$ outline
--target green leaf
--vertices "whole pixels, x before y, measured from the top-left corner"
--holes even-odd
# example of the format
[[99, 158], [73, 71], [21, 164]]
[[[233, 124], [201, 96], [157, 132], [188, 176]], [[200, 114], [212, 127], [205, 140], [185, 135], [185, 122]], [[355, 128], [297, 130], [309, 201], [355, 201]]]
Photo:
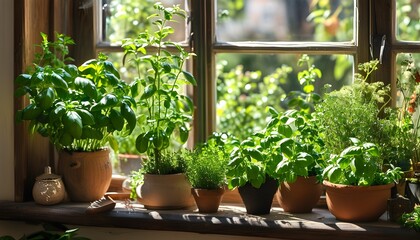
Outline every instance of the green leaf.
[[271, 117], [276, 117], [280, 114], [279, 113], [274, 107], [270, 106], [267, 107], [269, 113], [273, 116]]
[[51, 75], [51, 80], [52, 82], [57, 88], [68, 89], [68, 85], [66, 81], [59, 75], [56, 73], [54, 71]]
[[185, 126], [180, 126], [179, 129], [180, 139], [181, 143], [185, 143], [188, 139], [189, 135], [189, 131], [187, 127]]
[[260, 161], [264, 161], [264, 158], [262, 154], [259, 150], [252, 148], [245, 148], [244, 150], [244, 154], [251, 156], [252, 158], [257, 160]]
[[103, 63], [105, 70], [106, 70], [112, 74], [117, 79], [121, 78], [120, 77], [119, 71], [117, 70], [112, 62], [108, 61], [104, 61]]
[[68, 134], [69, 133], [73, 138], [77, 139], [80, 139], [82, 135], [83, 124], [80, 115], [75, 111], [68, 111], [63, 117], [63, 122], [64, 128]]
[[95, 85], [90, 79], [79, 77], [77, 77], [74, 82], [74, 83], [77, 88], [77, 89], [81, 89], [87, 96], [93, 99], [96, 99], [97, 95], [97, 90]]
[[29, 104], [29, 105], [25, 107], [22, 111], [22, 120], [33, 120], [37, 118], [42, 112], [42, 109], [34, 104]]
[[157, 89], [155, 84], [150, 84], [145, 87], [144, 92], [141, 97], [142, 101], [143, 100], [147, 99], [151, 97], [156, 93]]
[[89, 126], [84, 126], [82, 130], [82, 134], [81, 139], [91, 139], [102, 140], [104, 136], [102, 132], [102, 131], [98, 130], [100, 129], [95, 129]]
[[49, 88], [44, 89], [35, 97], [35, 101], [36, 101], [38, 106], [45, 110], [46, 109], [50, 108], [52, 106], [55, 99], [55, 92], [52, 88], [48, 87]]
[[278, 133], [283, 135], [284, 137], [289, 138], [293, 135], [293, 131], [291, 127], [288, 125], [279, 125], [278, 128]]
[[149, 146], [149, 143], [150, 139], [148, 135], [149, 134], [144, 134], [140, 134], [136, 139], [136, 148], [139, 152], [140, 153], [144, 153], [148, 150]]
[[95, 120], [93, 115], [88, 111], [84, 109], [76, 109], [77, 114], [78, 113], [82, 120], [83, 125], [93, 125], [95, 124]]
[[341, 175], [341, 169], [336, 167], [332, 167], [328, 172], [328, 180], [333, 183], [339, 183], [339, 182]]
[[121, 114], [127, 122], [127, 127], [130, 135], [134, 129], [136, 125], [136, 117], [135, 113], [127, 103], [123, 102], [120, 107]]
[[123, 129], [124, 125], [124, 119], [119, 111], [115, 110], [116, 109], [111, 109], [110, 112], [109, 117], [112, 125], [117, 131], [121, 131]]
[[21, 74], [16, 78], [15, 82], [19, 85], [27, 86], [30, 85], [31, 81], [31, 78], [32, 76], [28, 74]]
[[113, 74], [111, 73], [105, 73], [105, 76], [108, 81], [109, 84], [113, 86], [117, 86], [120, 80]]
[[233, 158], [229, 161], [228, 166], [234, 166], [232, 167], [238, 166], [243, 162], [243, 158], [239, 157], [241, 156], [237, 156]]
[[99, 111], [103, 109], [114, 107], [118, 102], [118, 101], [117, 97], [113, 94], [108, 94], [104, 96], [98, 103], [93, 106], [92, 105], [91, 111]]
[[198, 85], [197, 84], [195, 79], [194, 76], [190, 73], [186, 71], [182, 71], [183, 74], [187, 81], [194, 86]]
[[72, 143], [74, 139], [72, 135], [66, 132], [64, 132], [61, 136], [59, 140], [60, 144], [64, 146], [70, 146]]

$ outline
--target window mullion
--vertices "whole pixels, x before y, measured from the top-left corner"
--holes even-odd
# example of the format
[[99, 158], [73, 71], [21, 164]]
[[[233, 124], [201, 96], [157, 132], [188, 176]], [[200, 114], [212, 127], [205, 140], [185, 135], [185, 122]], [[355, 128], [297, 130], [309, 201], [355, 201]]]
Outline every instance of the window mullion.
[[212, 51], [213, 45], [214, 27], [213, 0], [209, 0], [197, 1], [191, 0], [192, 18], [192, 46], [193, 50], [197, 56], [194, 58], [193, 63], [194, 74], [197, 80], [197, 87], [195, 87], [194, 96], [194, 101], [196, 105], [194, 120], [194, 142], [202, 142], [214, 131], [216, 119], [215, 113], [216, 99], [216, 91], [214, 71], [215, 67], [215, 57]]

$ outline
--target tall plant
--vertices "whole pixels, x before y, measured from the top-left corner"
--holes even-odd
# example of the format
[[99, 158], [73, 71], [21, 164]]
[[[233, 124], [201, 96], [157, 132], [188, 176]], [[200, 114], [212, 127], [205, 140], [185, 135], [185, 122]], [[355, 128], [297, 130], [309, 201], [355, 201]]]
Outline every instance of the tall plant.
[[[161, 163], [163, 151], [169, 148], [171, 140], [176, 140], [181, 143], [185, 143], [188, 138], [190, 128], [189, 124], [192, 120], [193, 104], [190, 98], [181, 92], [186, 85], [196, 85], [196, 81], [192, 74], [184, 69], [184, 65], [187, 59], [194, 54], [189, 53], [179, 44], [170, 40], [170, 35], [174, 33], [174, 29], [167, 24], [174, 21], [173, 18], [176, 15], [186, 18], [186, 13], [177, 5], [166, 8], [161, 3], [157, 3], [153, 6], [157, 12], [149, 17], [156, 30], [153, 32], [145, 31], [139, 34], [137, 38], [130, 38], [123, 40], [124, 58], [123, 63], [128, 59], [134, 62], [138, 69], [139, 75], [131, 85], [132, 91], [138, 99], [138, 105], [147, 110], [145, 115], [138, 118], [146, 120], [140, 124], [141, 131], [136, 140], [136, 147], [140, 153], [147, 153], [149, 157], [154, 160], [153, 164], [157, 169]], [[143, 75], [140, 68], [144, 64], [148, 68]]]

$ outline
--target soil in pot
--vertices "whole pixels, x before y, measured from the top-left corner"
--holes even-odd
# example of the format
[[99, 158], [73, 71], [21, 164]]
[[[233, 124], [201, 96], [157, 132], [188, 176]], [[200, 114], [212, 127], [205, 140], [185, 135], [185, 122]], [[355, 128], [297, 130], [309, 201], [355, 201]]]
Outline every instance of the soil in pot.
[[329, 211], [339, 220], [351, 222], [362, 222], [375, 221], [387, 210], [387, 202], [391, 195], [391, 189], [395, 184], [393, 183], [385, 185], [371, 186], [354, 186], [338, 184], [334, 184], [327, 181], [323, 181], [326, 191], [326, 198]]
[[145, 174], [144, 177], [144, 183], [138, 186], [136, 190], [139, 202], [144, 205], [145, 209], [151, 209], [155, 210], [162, 209], [168, 210], [175, 209], [184, 209], [193, 207], [195, 204], [194, 199], [191, 193], [191, 186], [186, 177], [185, 174], [180, 173], [178, 174], [169, 174], [165, 175]]
[[246, 183], [244, 186], [238, 187], [238, 190], [246, 209], [247, 213], [249, 214], [262, 215], [270, 213], [274, 195], [277, 192], [279, 184], [277, 180], [267, 177], [265, 183], [262, 184], [260, 188], [253, 187], [250, 183]]
[[109, 156], [109, 150], [109, 149], [92, 152], [70, 152], [62, 151], [59, 153], [58, 168], [58, 173], [62, 176], [66, 190], [71, 200], [77, 202], [91, 202], [102, 198], [108, 189], [112, 178], [112, 165]]
[[191, 191], [194, 198], [197, 206], [199, 210], [199, 212], [204, 213], [213, 213], [217, 212], [224, 193], [226, 191], [222, 188], [216, 189], [202, 189], [192, 188]]
[[284, 182], [280, 184], [279, 190], [279, 194], [277, 194], [277, 199], [280, 205], [285, 212], [296, 213], [306, 213], [311, 212], [318, 202], [323, 190], [322, 189], [322, 183], [318, 182], [315, 176], [307, 177], [303, 177], [299, 176], [296, 181], [292, 183]]

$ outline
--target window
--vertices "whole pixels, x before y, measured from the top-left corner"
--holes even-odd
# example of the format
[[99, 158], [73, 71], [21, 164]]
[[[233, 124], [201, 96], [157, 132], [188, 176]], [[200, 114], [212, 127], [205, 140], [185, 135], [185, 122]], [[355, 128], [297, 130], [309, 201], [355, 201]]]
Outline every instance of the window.
[[[226, 77], [237, 70], [244, 75], [249, 74], [252, 80], [261, 83], [265, 77], [282, 70], [282, 66], [291, 66], [295, 72], [289, 72], [290, 84], [275, 84], [276, 89], [264, 89], [258, 91], [272, 91], [280, 94], [299, 87], [293, 79], [299, 69], [296, 65], [297, 60], [301, 54], [307, 54], [313, 58], [317, 67], [321, 68], [324, 74], [322, 79], [334, 83], [335, 79], [341, 79], [335, 86], [347, 83], [351, 77], [348, 73], [359, 63], [382, 56], [382, 62], [375, 74], [376, 79], [390, 84], [395, 89], [400, 67], [397, 60], [404, 54], [411, 54], [415, 60], [420, 57], [420, 43], [417, 35], [419, 23], [418, 8], [420, 0], [280, 0], [205, 0], [201, 1], [189, 0], [164, 0], [164, 4], [181, 4], [192, 16], [185, 22], [181, 22], [176, 26], [177, 38], [190, 51], [194, 51], [198, 56], [188, 65], [198, 80], [198, 86], [192, 90], [196, 109], [194, 121], [194, 141], [202, 141], [215, 130], [220, 130], [222, 118], [234, 119], [234, 117], [220, 114], [227, 101], [219, 99], [227, 84], [238, 86], [246, 80], [235, 77]], [[79, 45], [74, 48], [76, 60], [83, 61], [93, 50], [109, 53], [112, 58], [121, 63], [121, 49], [118, 45], [123, 36], [133, 36], [132, 28], [138, 31], [148, 27], [142, 20], [154, 1], [150, 0], [111, 0], [93, 1], [93, 6], [81, 0], [74, 1], [74, 4], [62, 3], [45, 3], [36, 7], [31, 3], [21, 0], [18, 6], [23, 6], [27, 13], [17, 11], [26, 21], [16, 23], [26, 35], [37, 36], [41, 30], [51, 34], [55, 31], [70, 33]], [[53, 153], [46, 142], [33, 141], [19, 126], [15, 133], [15, 142], [24, 144], [15, 144], [16, 162], [16, 175], [19, 179], [16, 185], [17, 199], [27, 199], [30, 193], [30, 184], [24, 179], [32, 179], [41, 172], [45, 164], [45, 160], [34, 161], [34, 158], [52, 158]], [[24, 42], [25, 50], [17, 45], [17, 51], [25, 51], [21, 56], [32, 55], [30, 46], [38, 42], [35, 36], [31, 41]], [[44, 16], [46, 20], [36, 26], [27, 26], [36, 15]], [[334, 66], [346, 66], [345, 71], [338, 71]], [[117, 20], [126, 24], [120, 26], [114, 25]], [[31, 60], [24, 59], [20, 64], [24, 65]], [[129, 68], [121, 70], [129, 76]], [[240, 87], [246, 90], [253, 84]], [[20, 31], [17, 31], [17, 39], [21, 39]], [[22, 67], [16, 65], [18, 73]], [[34, 15], [28, 15], [30, 8]], [[320, 87], [326, 82], [319, 81]], [[393, 99], [398, 95], [394, 90]], [[91, 39], [94, 43], [92, 49]]]
[[[345, 1], [269, 0], [261, 1], [251, 0], [245, 1], [241, 0], [231, 1], [224, 0], [210, 1], [167, 1], [163, 4], [179, 4], [190, 12], [191, 27], [186, 23], [181, 21], [175, 26], [176, 40], [184, 43], [185, 47], [198, 53], [192, 69], [200, 82], [194, 93], [197, 106], [197, 112], [195, 120], [195, 141], [203, 140], [213, 131], [233, 131], [232, 125], [239, 129], [244, 126], [256, 129], [262, 126], [258, 122], [264, 122], [264, 106], [275, 105], [282, 108], [279, 98], [285, 98], [286, 93], [299, 88], [296, 78], [299, 67], [295, 65], [301, 54], [309, 54], [315, 63], [325, 75], [316, 85], [319, 91], [326, 82], [337, 88], [350, 82], [353, 67], [360, 57], [358, 42], [365, 35], [357, 32], [358, 8], [357, 1], [349, 0]], [[119, 46], [124, 37], [133, 37], [139, 32], [150, 27], [146, 17], [152, 10], [153, 1], [139, 0], [101, 0], [95, 8], [97, 12], [96, 50], [110, 53], [117, 64], [121, 63], [122, 55]], [[254, 103], [258, 109], [241, 109], [232, 112], [233, 104], [238, 102], [239, 97], [252, 101], [250, 92], [257, 94], [267, 93], [269, 98], [260, 103]], [[273, 79], [269, 85], [262, 81], [269, 76], [273, 77], [282, 67], [293, 70], [276, 83]], [[257, 111], [251, 120], [245, 111]], [[121, 66], [121, 71], [130, 75], [127, 66]], [[236, 86], [237, 93], [233, 99], [228, 100]], [[247, 73], [252, 79], [248, 84], [244, 83]], [[275, 89], [268, 90], [270, 84]], [[258, 88], [251, 87], [255, 85], [261, 86]]]

